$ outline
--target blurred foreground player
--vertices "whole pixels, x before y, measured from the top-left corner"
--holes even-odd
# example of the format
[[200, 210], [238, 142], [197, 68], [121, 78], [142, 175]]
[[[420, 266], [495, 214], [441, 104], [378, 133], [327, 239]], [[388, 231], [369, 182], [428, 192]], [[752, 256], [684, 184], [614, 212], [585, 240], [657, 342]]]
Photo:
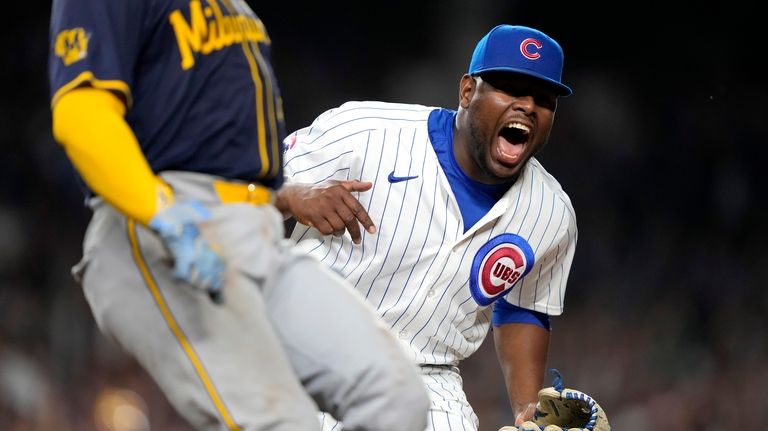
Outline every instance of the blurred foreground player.
[[429, 399], [415, 368], [366, 303], [337, 276], [315, 260], [294, 252], [283, 238], [283, 218], [271, 203], [283, 180], [281, 145], [284, 129], [280, 95], [269, 61], [270, 40], [261, 21], [242, 0], [53, 0], [49, 67], [54, 133], [82, 179], [93, 216], [84, 240], [83, 258], [73, 271], [83, 288], [99, 328], [133, 355], [156, 381], [178, 412], [198, 430], [264, 430], [305, 431], [319, 429], [317, 407], [334, 413], [357, 430], [424, 430]]

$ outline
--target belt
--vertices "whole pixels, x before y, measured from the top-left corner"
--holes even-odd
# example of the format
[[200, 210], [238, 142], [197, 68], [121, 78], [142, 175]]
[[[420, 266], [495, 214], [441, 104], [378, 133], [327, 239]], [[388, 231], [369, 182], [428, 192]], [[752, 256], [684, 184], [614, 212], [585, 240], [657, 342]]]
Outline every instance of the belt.
[[247, 203], [257, 205], [270, 204], [274, 202], [275, 194], [271, 189], [261, 185], [253, 183], [239, 183], [215, 180], [213, 186], [215, 191], [222, 203], [228, 204], [235, 203]]

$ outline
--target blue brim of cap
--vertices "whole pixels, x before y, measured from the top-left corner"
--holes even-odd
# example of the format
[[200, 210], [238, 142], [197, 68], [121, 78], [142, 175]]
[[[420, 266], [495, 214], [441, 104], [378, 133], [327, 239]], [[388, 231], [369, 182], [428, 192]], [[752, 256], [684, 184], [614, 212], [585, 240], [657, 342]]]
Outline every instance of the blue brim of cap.
[[533, 77], [543, 81], [554, 88], [558, 96], [565, 97], [571, 95], [573, 92], [571, 88], [559, 82], [545, 76], [532, 71], [528, 69], [501, 67], [494, 67], [492, 68], [482, 69], [474, 72], [474, 74], [481, 74], [489, 72], [507, 72], [521, 74]]

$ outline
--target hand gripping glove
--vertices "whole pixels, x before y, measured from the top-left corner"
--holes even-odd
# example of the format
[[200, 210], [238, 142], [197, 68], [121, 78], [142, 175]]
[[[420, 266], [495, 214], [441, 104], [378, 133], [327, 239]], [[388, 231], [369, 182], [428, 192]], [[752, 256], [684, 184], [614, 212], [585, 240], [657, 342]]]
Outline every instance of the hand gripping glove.
[[501, 431], [610, 431], [610, 426], [605, 413], [598, 403], [591, 397], [583, 392], [572, 389], [563, 388], [562, 378], [557, 370], [551, 370], [556, 375], [552, 387], [541, 389], [538, 393], [538, 401], [533, 421], [527, 421], [517, 427], [506, 426], [499, 429]]
[[187, 201], [185, 202], [176, 202], [161, 210], [149, 221], [148, 226], [160, 236], [168, 249], [174, 260], [173, 274], [175, 278], [185, 281], [195, 287], [208, 293], [212, 300], [217, 303], [222, 302], [222, 282], [224, 270], [224, 263], [221, 257], [201, 234], [199, 224], [211, 218], [210, 211], [197, 201]]

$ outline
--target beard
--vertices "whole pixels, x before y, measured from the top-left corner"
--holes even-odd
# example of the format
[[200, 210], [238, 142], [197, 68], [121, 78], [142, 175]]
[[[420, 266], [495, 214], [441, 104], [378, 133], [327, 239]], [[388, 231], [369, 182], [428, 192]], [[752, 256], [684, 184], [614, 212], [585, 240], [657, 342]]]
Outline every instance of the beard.
[[527, 144], [533, 147], [533, 151], [528, 154], [524, 154], [524, 159], [517, 163], [518, 168], [513, 176], [497, 174], [492, 168], [491, 151], [491, 147], [496, 136], [490, 136], [479, 123], [470, 116], [468, 126], [470, 141], [466, 150], [482, 175], [493, 182], [497, 182], [510, 183], [515, 181], [524, 167], [530, 159], [539, 154], [546, 145], [549, 139], [549, 133], [547, 133], [543, 140], [538, 144], [531, 142]]
[[497, 175], [490, 167], [489, 158], [491, 141], [491, 137], [480, 128], [470, 116], [469, 129], [470, 141], [467, 150], [470, 156], [484, 177], [493, 180], [499, 180], [503, 182], [510, 181], [510, 178]]

